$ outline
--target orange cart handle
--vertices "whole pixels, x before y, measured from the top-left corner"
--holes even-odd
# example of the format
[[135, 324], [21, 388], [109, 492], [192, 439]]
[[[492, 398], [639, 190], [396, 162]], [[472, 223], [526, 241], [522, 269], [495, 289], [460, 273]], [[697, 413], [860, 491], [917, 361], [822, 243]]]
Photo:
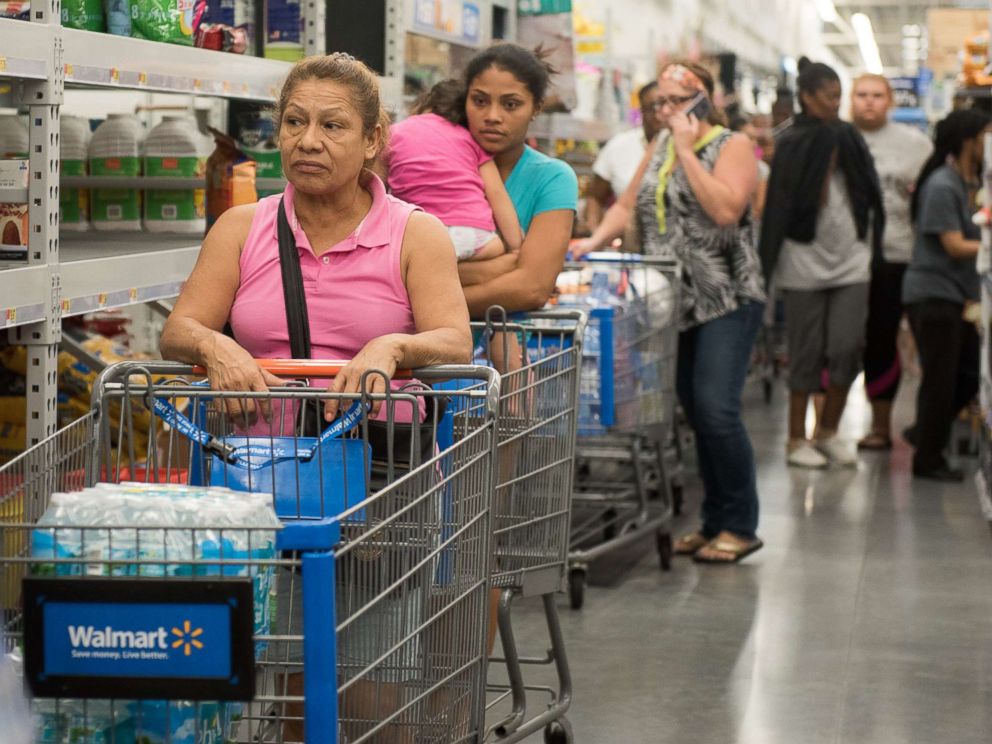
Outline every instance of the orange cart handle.
[[[282, 359], [257, 359], [256, 361], [261, 368], [279, 377], [290, 377], [329, 378], [336, 377], [349, 362], [341, 360], [304, 360]], [[412, 379], [412, 371], [409, 369], [398, 369], [391, 379]], [[194, 374], [206, 374], [205, 368], [197, 365], [194, 369]]]

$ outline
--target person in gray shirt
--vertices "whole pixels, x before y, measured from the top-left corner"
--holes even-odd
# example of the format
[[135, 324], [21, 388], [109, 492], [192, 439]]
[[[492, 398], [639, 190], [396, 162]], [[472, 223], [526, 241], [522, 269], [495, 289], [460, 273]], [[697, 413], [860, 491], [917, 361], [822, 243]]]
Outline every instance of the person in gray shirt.
[[883, 75], [865, 74], [854, 80], [851, 98], [851, 117], [872, 152], [881, 187], [886, 217], [882, 254], [872, 264], [864, 356], [865, 389], [873, 410], [871, 430], [857, 445], [860, 450], [889, 450], [892, 445], [890, 422], [893, 402], [899, 387], [901, 371], [897, 340], [903, 313], [901, 297], [903, 277], [912, 254], [914, 234], [910, 213], [910, 198], [920, 171], [934, 149], [931, 140], [919, 129], [890, 121], [889, 112], [894, 102], [890, 83]]
[[[840, 78], [830, 66], [802, 59], [798, 84], [802, 110], [776, 143], [761, 234], [760, 251], [766, 279], [771, 279], [783, 298], [789, 357], [789, 437], [786, 462], [793, 467], [822, 468], [832, 464], [854, 468], [859, 460], [853, 446], [837, 435], [850, 388], [861, 371], [873, 255], [881, 252], [884, 232], [884, 204], [877, 173], [868, 146], [854, 125], [838, 120], [842, 91]], [[812, 442], [807, 437], [806, 417], [810, 397], [826, 388], [825, 402]]]
[[980, 245], [980, 229], [973, 223], [973, 194], [979, 189], [984, 153], [984, 136], [992, 127], [992, 120], [987, 113], [969, 109], [953, 112], [936, 126], [935, 151], [921, 171], [911, 202], [917, 230], [912, 259], [903, 281], [903, 296], [919, 353], [922, 375], [918, 396], [916, 423], [909, 438], [916, 447], [913, 460], [913, 475], [917, 477], [946, 481], [963, 481], [963, 472], [950, 468], [943, 454], [955, 418], [978, 391], [979, 345], [977, 330], [964, 316], [967, 305], [978, 302], [980, 289], [976, 260]]

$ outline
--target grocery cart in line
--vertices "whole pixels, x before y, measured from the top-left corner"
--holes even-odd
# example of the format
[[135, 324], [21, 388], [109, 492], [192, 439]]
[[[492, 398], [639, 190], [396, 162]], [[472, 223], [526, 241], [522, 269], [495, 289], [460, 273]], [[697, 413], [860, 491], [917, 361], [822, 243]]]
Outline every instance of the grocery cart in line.
[[[501, 374], [501, 389], [495, 498], [493, 504], [493, 561], [491, 581], [498, 598], [496, 614], [503, 655], [490, 660], [490, 696], [487, 714], [487, 740], [495, 742], [518, 742], [543, 729], [546, 742], [572, 742], [572, 730], [566, 716], [571, 700], [571, 676], [554, 598], [563, 588], [567, 557], [577, 417], [579, 370], [586, 315], [578, 309], [507, 314], [501, 307], [492, 307], [484, 322], [472, 324], [480, 343], [477, 347], [478, 360], [496, 368]], [[551, 649], [541, 657], [521, 657], [514, 634], [512, 609], [516, 599], [541, 597]], [[558, 686], [536, 685], [525, 681], [524, 668], [554, 666]], [[535, 693], [548, 701], [534, 713], [527, 693]], [[506, 681], [495, 681], [496, 674], [506, 671]]]
[[654, 534], [662, 570], [670, 569], [672, 555], [671, 522], [676, 502], [682, 500], [681, 441], [675, 429], [680, 267], [675, 261], [632, 254], [592, 253], [579, 263], [569, 264], [559, 280], [560, 302], [582, 303], [591, 310], [583, 350], [576, 465], [577, 471], [573, 507], [568, 580], [571, 607], [582, 608], [588, 564], [596, 558]]
[[[243, 743], [476, 742], [483, 728], [492, 499], [500, 376], [488, 367], [457, 366], [426, 369], [380, 394], [334, 395], [321, 384], [341, 367], [328, 363], [276, 362], [266, 365], [277, 375], [314, 379], [314, 387], [290, 383], [263, 393], [217, 392], [198, 382], [189, 366], [159, 362], [109, 366], [96, 382], [93, 411], [0, 469], [0, 595], [6, 650], [22, 650], [44, 741], [62, 741], [72, 732], [87, 741], [192, 743], [228, 741]], [[99, 665], [82, 678], [53, 633], [39, 635], [33, 628], [59, 627], [65, 605], [96, 622], [70, 626], [69, 639], [99, 649]], [[169, 648], [158, 650], [152, 632], [132, 627], [149, 613], [192, 613], [193, 620], [162, 621]], [[233, 519], [234, 505], [262, 501], [274, 522], [263, 526]], [[100, 515], [84, 486], [117, 495], [132, 512]], [[346, 411], [330, 426], [319, 423], [328, 401]], [[430, 385], [454, 377], [474, 383], [440, 393]], [[168, 666], [154, 667], [155, 654], [171, 654], [177, 642]], [[151, 664], [137, 672], [114, 664]], [[207, 503], [224, 497], [228, 507]]]

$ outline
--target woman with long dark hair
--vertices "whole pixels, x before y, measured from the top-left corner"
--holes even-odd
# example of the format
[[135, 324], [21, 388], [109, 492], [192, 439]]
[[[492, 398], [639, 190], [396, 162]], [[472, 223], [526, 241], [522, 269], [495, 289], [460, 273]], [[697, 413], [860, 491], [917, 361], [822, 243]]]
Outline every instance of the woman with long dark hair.
[[[820, 468], [830, 465], [855, 466], [858, 460], [853, 447], [836, 436], [850, 387], [861, 370], [873, 256], [881, 255], [884, 211], [878, 176], [868, 147], [855, 127], [838, 119], [841, 96], [841, 81], [832, 67], [802, 59], [798, 83], [801, 112], [778, 141], [769, 182], [760, 247], [765, 276], [774, 282], [784, 301], [790, 360], [790, 387], [788, 463], [795, 467]], [[806, 416], [810, 395], [821, 391], [823, 369], [828, 371], [825, 401], [814, 441], [807, 439]]]
[[979, 301], [980, 285], [975, 263], [980, 244], [980, 230], [972, 221], [975, 194], [979, 188], [984, 152], [984, 136], [992, 123], [989, 115], [973, 110], [954, 111], [936, 126], [934, 153], [921, 170], [911, 202], [911, 213], [917, 228], [912, 259], [903, 281], [903, 296], [920, 356], [922, 378], [918, 394], [916, 426], [912, 428], [910, 438], [917, 448], [913, 459], [913, 476], [944, 481], [962, 481], [963, 473], [949, 467], [943, 453], [955, 416], [970, 402], [978, 390], [979, 342], [975, 326], [964, 318], [966, 307]]
[[520, 250], [490, 259], [461, 263], [459, 273], [472, 317], [482, 317], [490, 306], [498, 304], [510, 311], [534, 310], [543, 307], [554, 292], [557, 277], [563, 265], [577, 209], [578, 187], [575, 173], [567, 163], [547, 156], [526, 144], [529, 127], [541, 110], [555, 71], [546, 60], [547, 53], [540, 49], [533, 51], [512, 43], [499, 42], [481, 51], [469, 60], [464, 73], [466, 126], [474, 139], [493, 159], [516, 211], [524, 236]]

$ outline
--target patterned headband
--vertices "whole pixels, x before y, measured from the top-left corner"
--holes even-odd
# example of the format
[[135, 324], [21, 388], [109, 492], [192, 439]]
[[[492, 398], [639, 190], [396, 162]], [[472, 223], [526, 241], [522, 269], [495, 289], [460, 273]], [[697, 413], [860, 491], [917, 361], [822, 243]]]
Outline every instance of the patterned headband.
[[678, 64], [674, 64], [665, 68], [660, 75], [660, 80], [675, 82], [685, 87], [691, 88], [705, 93], [706, 89], [705, 85], [697, 75], [689, 69], [682, 65]]

